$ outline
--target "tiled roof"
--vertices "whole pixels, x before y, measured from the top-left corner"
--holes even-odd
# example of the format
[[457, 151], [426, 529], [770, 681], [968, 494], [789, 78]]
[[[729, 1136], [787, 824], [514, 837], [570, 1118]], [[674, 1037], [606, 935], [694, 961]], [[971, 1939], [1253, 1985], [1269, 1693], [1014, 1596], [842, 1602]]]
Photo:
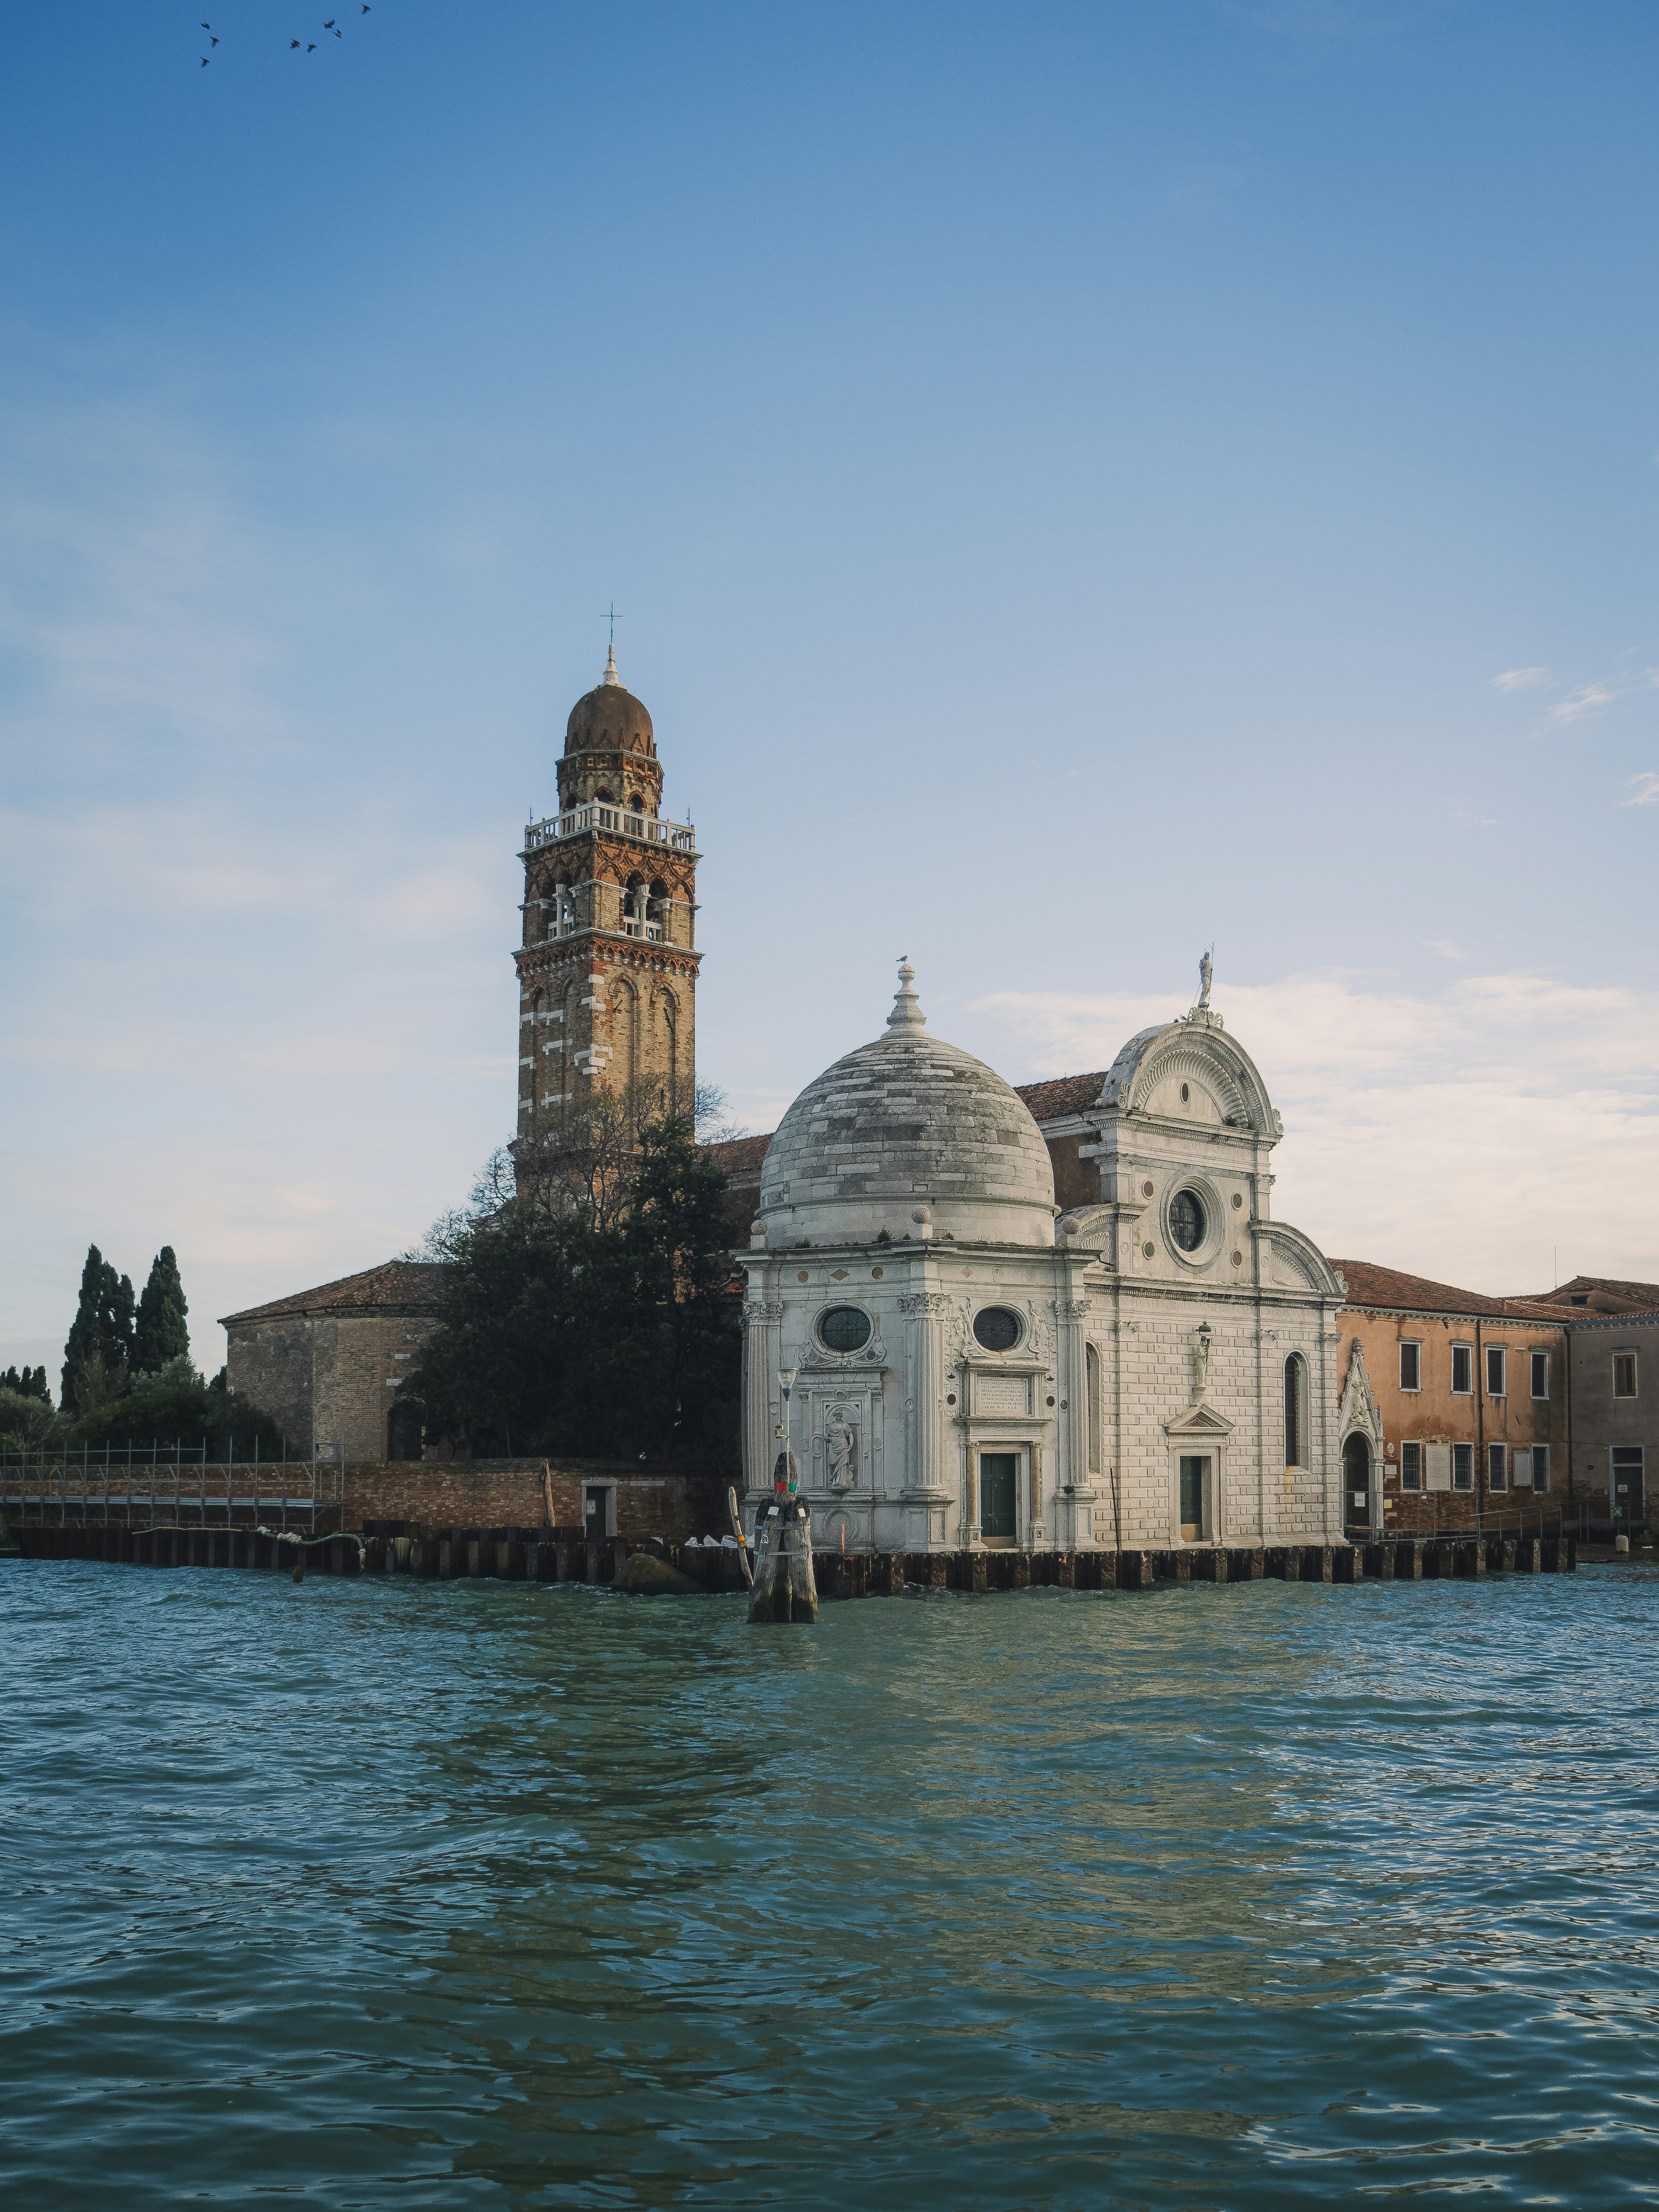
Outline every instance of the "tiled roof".
[[1062, 1077], [1015, 1088], [1018, 1096], [1038, 1122], [1064, 1115], [1086, 1113], [1098, 1103], [1107, 1079], [1108, 1070], [1091, 1073]]
[[1581, 1316], [1586, 1311], [1613, 1316], [1629, 1312], [1650, 1312], [1659, 1308], [1659, 1284], [1579, 1275], [1548, 1292], [1532, 1294], [1536, 1303], [1567, 1306]]
[[1374, 1263], [1331, 1257], [1329, 1262], [1346, 1283], [1348, 1307], [1547, 1321], [1559, 1323], [1566, 1317], [1558, 1310], [1530, 1299], [1491, 1297]]
[[771, 1138], [770, 1133], [731, 1139], [702, 1147], [707, 1157], [723, 1170], [729, 1181], [745, 1182], [758, 1179]]
[[222, 1318], [221, 1326], [309, 1314], [356, 1314], [426, 1312], [436, 1310], [442, 1268], [441, 1264], [392, 1260], [364, 1272]]

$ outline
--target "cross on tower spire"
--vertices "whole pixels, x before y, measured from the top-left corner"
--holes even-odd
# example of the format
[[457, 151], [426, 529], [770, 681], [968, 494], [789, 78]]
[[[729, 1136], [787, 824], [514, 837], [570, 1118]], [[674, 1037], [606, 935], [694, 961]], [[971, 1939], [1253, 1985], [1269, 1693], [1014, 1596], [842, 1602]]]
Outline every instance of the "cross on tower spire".
[[613, 600], [608, 609], [609, 635], [609, 646], [606, 668], [601, 682], [605, 684], [620, 686], [620, 679], [614, 659], [614, 629], [616, 616]]

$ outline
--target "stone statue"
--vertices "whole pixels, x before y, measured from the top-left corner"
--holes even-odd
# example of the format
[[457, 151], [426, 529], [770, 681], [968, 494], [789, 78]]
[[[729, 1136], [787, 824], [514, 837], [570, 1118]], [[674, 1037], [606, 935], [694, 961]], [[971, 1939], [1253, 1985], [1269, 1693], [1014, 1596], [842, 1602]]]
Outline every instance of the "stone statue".
[[828, 1416], [825, 1431], [826, 1475], [829, 1486], [843, 1490], [854, 1486], [857, 1479], [858, 1453], [856, 1430], [848, 1422], [842, 1409], [836, 1407]]
[[1200, 960], [1200, 993], [1196, 1003], [1199, 1008], [1207, 1009], [1209, 1006], [1213, 969], [1212, 951], [1206, 950]]
[[1200, 1328], [1195, 1336], [1194, 1351], [1194, 1404], [1201, 1403], [1205, 1398], [1207, 1389], [1212, 1339], [1208, 1328]]

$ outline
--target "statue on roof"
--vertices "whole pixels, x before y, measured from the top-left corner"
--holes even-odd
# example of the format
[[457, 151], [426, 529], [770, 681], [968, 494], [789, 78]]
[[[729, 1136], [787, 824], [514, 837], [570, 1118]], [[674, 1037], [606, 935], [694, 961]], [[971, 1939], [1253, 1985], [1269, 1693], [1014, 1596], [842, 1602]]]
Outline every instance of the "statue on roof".
[[1199, 1008], [1207, 1010], [1209, 1006], [1213, 969], [1212, 946], [1201, 956], [1200, 963], [1200, 992], [1195, 1006]]

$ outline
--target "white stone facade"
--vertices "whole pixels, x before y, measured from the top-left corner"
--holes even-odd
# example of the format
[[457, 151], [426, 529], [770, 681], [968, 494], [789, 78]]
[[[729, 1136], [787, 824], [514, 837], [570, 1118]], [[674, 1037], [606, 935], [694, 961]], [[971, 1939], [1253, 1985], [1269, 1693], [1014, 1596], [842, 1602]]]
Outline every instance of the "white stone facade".
[[1094, 1110], [1103, 1200], [1056, 1223], [1048, 1150], [1023, 1101], [988, 1068], [929, 1036], [905, 969], [887, 1035], [838, 1062], [796, 1100], [769, 1150], [747, 1270], [744, 1447], [750, 1513], [769, 1495], [782, 1404], [780, 1370], [793, 1370], [788, 1437], [822, 1546], [908, 1553], [974, 1547], [1146, 1549], [1330, 1542], [1342, 1534], [1334, 1356], [1340, 1284], [1310, 1241], [1270, 1218], [1268, 1157], [1283, 1130], [1255, 1068], [1207, 1005], [1126, 1045]]

